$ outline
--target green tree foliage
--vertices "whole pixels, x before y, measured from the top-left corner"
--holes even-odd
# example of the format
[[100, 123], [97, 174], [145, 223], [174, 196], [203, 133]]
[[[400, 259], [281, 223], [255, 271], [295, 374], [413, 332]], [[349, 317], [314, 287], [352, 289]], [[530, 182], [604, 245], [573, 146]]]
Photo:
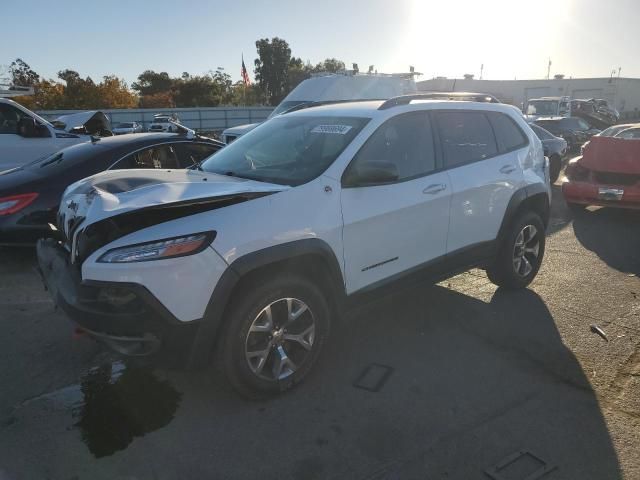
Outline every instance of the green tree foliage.
[[345, 70], [345, 63], [335, 58], [327, 58], [322, 62], [318, 63], [313, 69], [314, 72], [329, 72], [334, 73], [339, 72]]
[[9, 71], [11, 78], [13, 84], [19, 86], [34, 86], [40, 80], [40, 76], [25, 62], [21, 58], [17, 58], [9, 65]]
[[140, 96], [153, 95], [160, 93], [165, 93], [170, 91], [174, 85], [175, 79], [170, 78], [168, 72], [162, 72], [158, 73], [152, 70], [146, 70], [138, 76], [138, 81], [131, 84], [131, 88], [136, 91], [137, 91]]
[[259, 87], [267, 102], [271, 105], [277, 105], [287, 93], [289, 88], [288, 79], [289, 67], [291, 59], [291, 49], [286, 41], [277, 37], [275, 37], [270, 40], [265, 38], [256, 41], [256, 47], [259, 58], [255, 59], [254, 63], [255, 67], [255, 77]]
[[24, 61], [19, 58], [12, 62], [8, 70], [14, 84], [34, 87], [35, 95], [17, 98], [19, 102], [32, 109], [83, 109], [136, 108], [204, 107], [224, 105], [254, 105], [267, 104], [276, 105], [294, 88], [313, 73], [322, 72], [336, 72], [344, 69], [344, 63], [336, 58], [328, 58], [314, 66], [298, 57], [292, 57], [290, 47], [285, 40], [275, 37], [270, 39], [261, 39], [256, 42], [258, 57], [254, 62], [256, 83], [247, 87], [240, 81], [233, 83], [231, 77], [221, 69], [196, 76], [184, 71], [180, 77], [171, 77], [168, 73], [145, 70], [131, 86], [132, 92], [124, 81], [113, 75], [105, 76], [98, 84], [90, 77], [82, 77], [76, 70], [66, 69], [58, 72], [58, 81], [42, 78]]

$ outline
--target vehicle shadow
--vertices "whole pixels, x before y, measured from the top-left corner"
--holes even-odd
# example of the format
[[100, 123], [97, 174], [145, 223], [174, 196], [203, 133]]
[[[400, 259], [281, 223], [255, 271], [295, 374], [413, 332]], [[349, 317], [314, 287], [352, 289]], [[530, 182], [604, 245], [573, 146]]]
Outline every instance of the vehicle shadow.
[[[379, 300], [333, 325], [332, 338], [309, 378], [295, 389], [262, 403], [239, 399], [216, 370], [193, 373], [158, 371], [158, 382], [127, 371], [117, 379], [96, 369], [91, 382], [105, 378], [98, 390], [84, 381], [79, 393], [83, 404], [75, 429], [50, 411], [23, 409], [16, 423], [2, 433], [8, 450], [0, 457], [20, 459], [22, 471], [38, 479], [44, 471], [53, 478], [69, 478], [80, 469], [89, 478], [126, 478], [339, 479], [481, 478], [511, 455], [515, 460], [501, 471], [503, 478], [524, 478], [536, 471], [550, 470], [545, 479], [621, 478], [619, 463], [595, 395], [575, 356], [565, 347], [553, 319], [543, 300], [534, 291], [508, 292], [497, 290], [482, 276], [459, 282], [460, 276], [449, 283], [463, 286], [474, 297], [443, 286], [422, 285]], [[118, 447], [105, 449], [101, 431], [131, 433]], [[28, 448], [33, 438], [38, 438], [38, 450]], [[66, 448], [43, 448], [47, 444], [60, 444]], [[157, 418], [150, 414], [159, 409], [163, 415]], [[124, 429], [124, 422], [132, 422], [133, 429]], [[63, 427], [51, 429], [50, 422]], [[152, 428], [143, 428], [144, 419]]]
[[[251, 478], [258, 465], [263, 479], [369, 478], [480, 478], [513, 454], [516, 459], [501, 472], [503, 478], [522, 478], [548, 468], [548, 479], [621, 478], [618, 460], [593, 389], [573, 354], [566, 348], [543, 300], [531, 290], [513, 293], [496, 290], [487, 302], [441, 286], [418, 286], [411, 290], [382, 299], [335, 326], [332, 339], [310, 378], [294, 390], [264, 403], [243, 402], [215, 381], [207, 387], [182, 385], [185, 395], [172, 429], [194, 439], [207, 438], [208, 450], [216, 460], [206, 467], [198, 466], [198, 474], [223, 478]], [[475, 288], [491, 289], [485, 280]], [[246, 450], [253, 452], [247, 463]], [[233, 434], [210, 435], [214, 431]]]
[[582, 246], [598, 255], [608, 266], [622, 272], [634, 274], [640, 276], [640, 211], [609, 208], [600, 208], [595, 210], [589, 209], [575, 213], [573, 217], [573, 227], [576, 237]]

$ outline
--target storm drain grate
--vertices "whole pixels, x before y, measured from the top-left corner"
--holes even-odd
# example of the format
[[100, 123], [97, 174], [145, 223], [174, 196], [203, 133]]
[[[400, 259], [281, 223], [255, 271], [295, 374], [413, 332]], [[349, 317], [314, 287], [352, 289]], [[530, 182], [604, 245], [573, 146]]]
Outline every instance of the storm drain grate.
[[484, 472], [494, 480], [536, 480], [541, 478], [557, 468], [556, 466], [550, 466], [543, 460], [529, 451], [522, 450], [508, 456]]
[[354, 387], [366, 390], [372, 392], [379, 392], [387, 381], [389, 377], [394, 371], [393, 367], [377, 364], [369, 364], [353, 383]]

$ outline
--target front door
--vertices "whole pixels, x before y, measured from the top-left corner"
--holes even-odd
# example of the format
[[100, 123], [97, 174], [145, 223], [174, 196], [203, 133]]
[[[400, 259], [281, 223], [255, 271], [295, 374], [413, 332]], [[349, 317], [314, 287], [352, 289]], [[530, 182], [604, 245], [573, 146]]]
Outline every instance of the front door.
[[343, 243], [347, 293], [351, 293], [369, 286], [388, 280], [445, 254], [447, 237], [451, 188], [447, 172], [436, 172], [436, 158], [433, 138], [429, 117], [426, 112], [409, 112], [389, 119], [371, 136], [352, 161], [347, 170], [357, 171], [359, 165], [383, 163], [396, 165], [397, 181], [342, 188], [341, 196], [343, 223]]

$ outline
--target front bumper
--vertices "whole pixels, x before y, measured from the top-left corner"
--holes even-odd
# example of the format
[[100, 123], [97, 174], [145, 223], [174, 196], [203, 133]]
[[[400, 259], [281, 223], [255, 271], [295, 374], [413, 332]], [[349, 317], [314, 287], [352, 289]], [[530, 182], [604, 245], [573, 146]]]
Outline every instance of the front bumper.
[[37, 247], [38, 266], [46, 287], [50, 292], [54, 301], [82, 331], [121, 354], [131, 356], [144, 356], [161, 351], [178, 355], [182, 357], [189, 352], [200, 321], [180, 322], [143, 286], [131, 283], [83, 281], [79, 269], [69, 262], [69, 253], [53, 239], [38, 240]]
[[[562, 190], [565, 200], [569, 203], [577, 204], [632, 209], [640, 209], [640, 187], [635, 185], [615, 186], [584, 182], [572, 181], [565, 178], [562, 184]], [[625, 191], [620, 200], [605, 200], [599, 197], [599, 188], [619, 188]]]

